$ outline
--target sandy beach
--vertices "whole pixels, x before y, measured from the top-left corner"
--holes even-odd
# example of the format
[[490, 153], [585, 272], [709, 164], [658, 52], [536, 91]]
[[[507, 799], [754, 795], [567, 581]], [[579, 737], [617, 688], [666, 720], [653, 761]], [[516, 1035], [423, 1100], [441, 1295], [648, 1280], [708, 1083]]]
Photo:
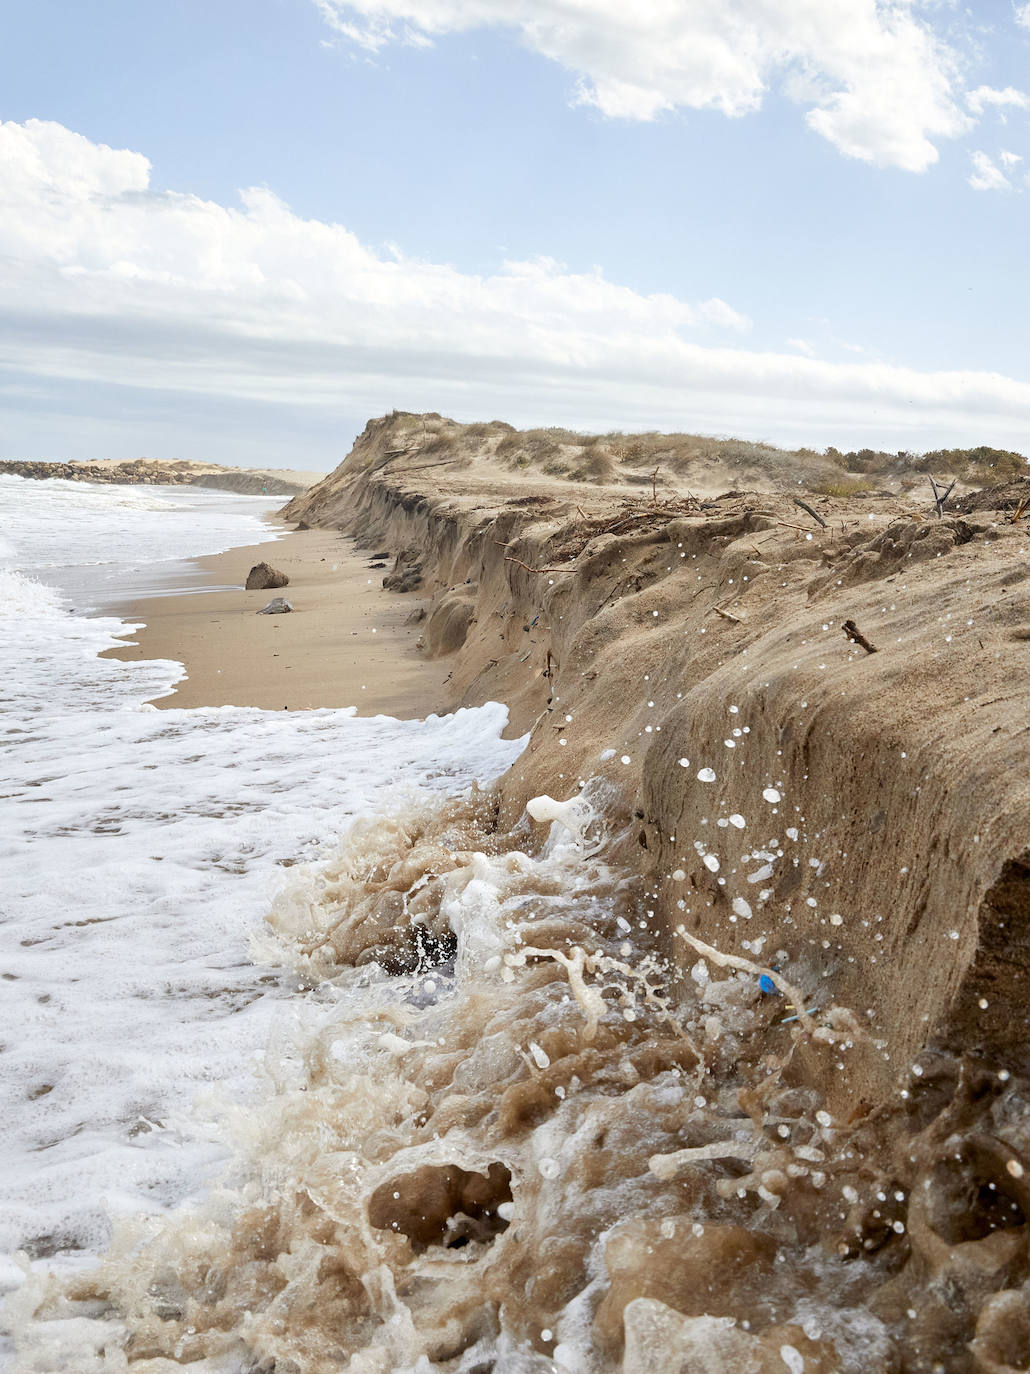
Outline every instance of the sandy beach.
[[[125, 646], [109, 653], [122, 660], [171, 659], [183, 663], [188, 675], [171, 694], [154, 700], [160, 709], [231, 705], [277, 710], [356, 706], [360, 715], [388, 714], [403, 719], [422, 718], [445, 707], [445, 681], [451, 668], [446, 660], [429, 661], [417, 646], [421, 626], [406, 623], [424, 601], [382, 591], [383, 569], [369, 569], [369, 556], [355, 552], [352, 540], [334, 530], [290, 531], [281, 541], [234, 549], [196, 561], [212, 591], [175, 592], [123, 602], [105, 613], [147, 622], [143, 630], [131, 633]], [[289, 586], [281, 591], [244, 591], [243, 585], [252, 566], [265, 560], [289, 576]], [[292, 614], [257, 615], [273, 597], [282, 595], [294, 606]]]

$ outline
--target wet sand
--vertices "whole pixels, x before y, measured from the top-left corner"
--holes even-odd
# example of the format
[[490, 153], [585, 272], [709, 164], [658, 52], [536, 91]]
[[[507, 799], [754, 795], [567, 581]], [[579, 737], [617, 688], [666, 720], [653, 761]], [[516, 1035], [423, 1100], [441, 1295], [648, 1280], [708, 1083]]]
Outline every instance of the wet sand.
[[[188, 675], [170, 695], [153, 700], [161, 709], [229, 705], [289, 710], [356, 706], [360, 715], [386, 714], [408, 720], [444, 710], [449, 666], [445, 660], [429, 661], [417, 646], [421, 626], [405, 623], [424, 600], [382, 591], [383, 569], [369, 569], [369, 555], [355, 553], [353, 541], [333, 530], [291, 531], [278, 542], [242, 547], [195, 561], [211, 591], [173, 589], [166, 595], [150, 595], [105, 608], [105, 613], [147, 623], [142, 631], [132, 632], [125, 647], [111, 650], [108, 656], [124, 660], [169, 659], [183, 663]], [[265, 560], [290, 577], [287, 589], [245, 592], [243, 584], [252, 565]], [[285, 596], [295, 608], [291, 614], [261, 615], [256, 613], [275, 596]]]

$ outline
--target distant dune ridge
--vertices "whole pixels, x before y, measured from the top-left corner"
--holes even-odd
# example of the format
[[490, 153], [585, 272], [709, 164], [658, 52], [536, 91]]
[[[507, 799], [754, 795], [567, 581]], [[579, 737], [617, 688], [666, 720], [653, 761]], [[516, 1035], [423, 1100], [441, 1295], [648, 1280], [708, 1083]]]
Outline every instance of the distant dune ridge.
[[189, 485], [214, 488], [248, 494], [293, 495], [304, 491], [323, 476], [318, 473], [282, 470], [242, 469], [188, 460], [156, 460], [141, 458], [134, 460], [101, 460], [93, 462], [59, 462], [8, 460], [0, 461], [0, 472], [40, 480], [49, 478], [105, 484]]

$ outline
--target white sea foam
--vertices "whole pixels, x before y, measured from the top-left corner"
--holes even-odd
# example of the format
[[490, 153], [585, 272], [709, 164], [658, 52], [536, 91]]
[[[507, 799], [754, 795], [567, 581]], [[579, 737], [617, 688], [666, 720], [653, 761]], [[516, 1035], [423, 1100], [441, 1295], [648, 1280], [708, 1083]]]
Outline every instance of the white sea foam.
[[[352, 819], [425, 789], [450, 791], [503, 770], [520, 746], [498, 739], [507, 713], [498, 705], [419, 722], [356, 718], [351, 710], [292, 713], [233, 708], [160, 712], [141, 704], [182, 677], [179, 664], [98, 659], [122, 622], [69, 615], [60, 593], [25, 574], [73, 565], [84, 554], [85, 531], [114, 554], [127, 528], [133, 566], [162, 529], [160, 555], [179, 558], [256, 538], [251, 515], [223, 511], [199, 530], [193, 514], [168, 531], [169, 508], [191, 510], [199, 497], [127, 492], [7, 481], [0, 498], [13, 511], [4, 566], [0, 567], [0, 611], [8, 665], [0, 733], [6, 817], [0, 836], [5, 920], [0, 928], [5, 1012], [0, 1072], [8, 1102], [0, 1161], [0, 1282], [7, 1287], [22, 1277], [12, 1255], [23, 1248], [40, 1263], [87, 1259], [107, 1242], [111, 1213], [157, 1212], [202, 1189], [208, 1167], [219, 1154], [192, 1105], [198, 1089], [243, 1090], [291, 982], [252, 965], [247, 938], [266, 913], [289, 864], [312, 857]], [[68, 549], [39, 515], [48, 501], [52, 519], [67, 519]]]

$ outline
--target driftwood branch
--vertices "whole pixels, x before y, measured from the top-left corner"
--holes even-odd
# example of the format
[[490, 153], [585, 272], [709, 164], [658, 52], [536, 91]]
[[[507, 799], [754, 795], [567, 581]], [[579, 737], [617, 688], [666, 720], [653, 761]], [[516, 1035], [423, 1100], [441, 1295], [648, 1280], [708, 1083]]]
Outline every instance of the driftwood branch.
[[790, 529], [801, 533], [805, 533], [809, 538], [812, 538], [812, 531], [804, 527], [785, 521], [777, 521], [776, 524], [780, 527]]
[[568, 567], [560, 568], [534, 568], [519, 559], [509, 555], [505, 557], [505, 561], [509, 561], [514, 563], [531, 573], [539, 575], [544, 574], [555, 573], [568, 574], [574, 570]]
[[928, 475], [928, 480], [932, 489], [936, 508], [936, 512], [939, 518], [943, 518], [944, 505], [956, 484], [957, 479], [953, 479], [949, 486], [945, 489], [938, 486], [933, 477]]
[[729, 612], [718, 607], [714, 607], [710, 608], [719, 616], [734, 623], [742, 623], [741, 618]]
[[793, 499], [795, 505], [803, 510], [811, 516], [821, 527], [826, 528], [827, 523], [817, 512], [812, 506], [800, 498], [795, 496]]
[[869, 655], [879, 651], [865, 636], [858, 628], [853, 620], [848, 619], [842, 625], [842, 629], [851, 641], [861, 646]]

